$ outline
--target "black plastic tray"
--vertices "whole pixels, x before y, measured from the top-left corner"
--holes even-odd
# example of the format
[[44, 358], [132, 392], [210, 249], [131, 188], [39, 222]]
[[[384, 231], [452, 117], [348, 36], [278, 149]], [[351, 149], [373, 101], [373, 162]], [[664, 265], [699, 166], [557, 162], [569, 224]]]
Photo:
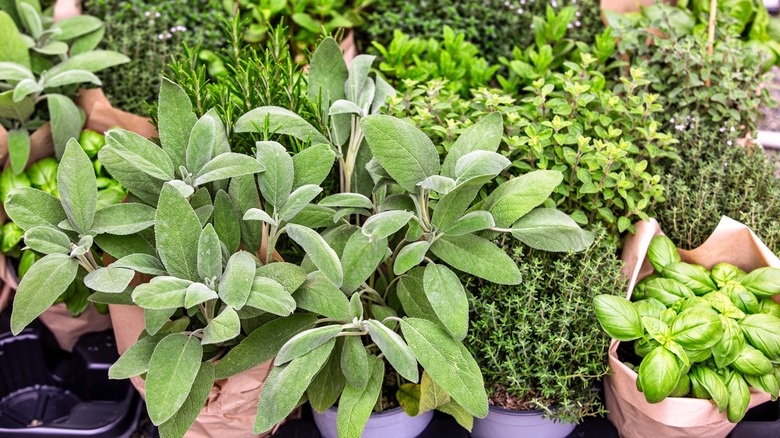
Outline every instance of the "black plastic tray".
[[75, 346], [72, 354], [60, 350], [48, 330], [37, 321], [14, 338], [9, 331], [9, 313], [5, 312], [0, 317], [0, 438], [61, 437], [124, 438], [133, 434], [143, 406], [137, 393], [127, 380], [117, 381], [108, 379], [107, 370], [118, 357], [112, 332], [95, 333], [82, 336]]

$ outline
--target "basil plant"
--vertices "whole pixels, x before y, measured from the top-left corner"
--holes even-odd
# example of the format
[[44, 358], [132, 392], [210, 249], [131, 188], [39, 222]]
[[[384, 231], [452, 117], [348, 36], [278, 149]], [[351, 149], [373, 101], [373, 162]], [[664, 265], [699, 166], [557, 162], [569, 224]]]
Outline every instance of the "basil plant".
[[[297, 305], [296, 316], [311, 314], [320, 316], [315, 327], [299, 333], [281, 346], [261, 396], [254, 433], [269, 431], [305, 399], [320, 413], [338, 403], [338, 436], [359, 437], [372, 411], [383, 409], [383, 394], [396, 395], [398, 403], [415, 404], [399, 386], [408, 381], [440, 395], [435, 401], [420, 399], [416, 409], [407, 408], [413, 415], [437, 408], [452, 414], [469, 429], [474, 418], [488, 414], [488, 402], [479, 368], [462, 343], [468, 329], [468, 299], [458, 273], [467, 273], [499, 284], [518, 284], [521, 280], [517, 265], [490, 238], [503, 231], [536, 248], [558, 251], [581, 250], [590, 244], [590, 237], [570, 218], [557, 210], [539, 208], [561, 181], [560, 171], [536, 171], [497, 185], [497, 178], [511, 163], [496, 151], [503, 129], [500, 114], [485, 117], [462, 134], [443, 163], [430, 139], [421, 131], [403, 120], [378, 114], [387, 94], [368, 77], [369, 57], [357, 62], [348, 73], [333, 42], [325, 40], [313, 55], [308, 91], [328, 108], [328, 129], [325, 135], [293, 113], [266, 106], [250, 111], [237, 122], [236, 129], [281, 134], [331, 146], [339, 159], [343, 192], [327, 195], [288, 225], [281, 225], [270, 212], [250, 210], [244, 219], [262, 221], [284, 233], [307, 253], [301, 265], [307, 272], [306, 280], [293, 295]], [[258, 177], [264, 199], [274, 199], [280, 187], [290, 186], [282, 165], [266, 163], [266, 171]], [[339, 116], [348, 116], [349, 138], [340, 137]], [[271, 148], [262, 141], [257, 150]]]
[[690, 397], [713, 400], [721, 412], [726, 411], [729, 422], [736, 423], [743, 418], [748, 408], [751, 387], [770, 394], [775, 400], [780, 392], [780, 306], [771, 298], [780, 293], [780, 269], [765, 267], [747, 273], [729, 263], [718, 263], [710, 271], [701, 266], [682, 262], [674, 244], [666, 236], [656, 236], [649, 247], [648, 257], [656, 271], [635, 286], [634, 303], [620, 297], [601, 295], [594, 299], [595, 311], [601, 326], [611, 337], [624, 342], [634, 341], [634, 351], [639, 358], [639, 363], [628, 362], [638, 373], [637, 386], [649, 403], [657, 403], [668, 397]]
[[72, 137], [78, 138], [84, 123], [84, 115], [71, 98], [79, 85], [88, 84], [100, 86], [101, 82], [95, 73], [114, 66], [128, 62], [129, 58], [117, 52], [95, 49], [103, 38], [105, 31], [105, 24], [96, 17], [84, 15], [67, 18], [54, 23], [52, 17], [42, 12], [40, 3], [36, 0], [9, 0], [0, 5], [0, 30], [3, 36], [3, 48], [0, 52], [0, 122], [8, 131], [9, 156], [12, 170], [17, 175], [24, 171], [30, 152], [30, 132], [48, 120], [37, 117], [36, 109], [40, 103], [47, 102], [48, 119], [51, 123], [52, 136], [57, 157], [61, 157], [67, 142]]

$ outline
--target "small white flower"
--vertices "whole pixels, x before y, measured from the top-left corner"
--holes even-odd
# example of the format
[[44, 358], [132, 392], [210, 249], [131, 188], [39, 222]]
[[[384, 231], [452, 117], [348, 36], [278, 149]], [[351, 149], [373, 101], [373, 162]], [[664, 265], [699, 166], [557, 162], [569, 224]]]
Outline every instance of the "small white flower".
[[520, 0], [520, 4], [523, 5], [527, 4], [526, 3], [526, 1], [524, 0]]
[[504, 4], [504, 6], [508, 6], [510, 5], [509, 1], [505, 1]]
[[162, 15], [158, 12], [155, 12], [154, 16], [157, 18], [158, 18]]
[[182, 25], [178, 26], [177, 25], [177, 30], [180, 32], [186, 32], [187, 30], [188, 29], [184, 26], [180, 26]]
[[159, 39], [157, 40], [163, 40], [165, 38], [165, 34], [164, 36], [161, 32], [161, 34], [158, 34], [157, 38]]
[[568, 29], [572, 29], [572, 27], [573, 27], [571, 23], [570, 22], [567, 26]]
[[517, 12], [518, 14], [522, 14], [523, 13], [523, 9], [522, 8], [518, 8]]
[[671, 118], [670, 121], [670, 123], [674, 123], [675, 119], [673, 118]]
[[730, 140], [726, 143], [730, 146], [732, 146], [733, 142]]
[[177, 27], [171, 27], [170, 30], [171, 33], [175, 33], [177, 31]]
[[735, 128], [732, 126], [731, 125], [730, 130], [731, 132], [735, 132]]
[[532, 24], [530, 24], [530, 29], [533, 30], [534, 29], [534, 25]]
[[557, 6], [558, 6], [556, 1], [554, 0], [552, 1], [550, 2], [552, 3], [550, 3], [553, 8], [557, 8]]
[[575, 26], [578, 27], [582, 26], [581, 25], [581, 23], [579, 20], [575, 22]]
[[147, 11], [143, 14], [147, 17], [150, 17], [150, 13], [151, 15], [150, 11]]
[[576, 11], [575, 14], [576, 17], [580, 17], [581, 13], [578, 11]]
[[165, 37], [168, 39], [172, 38], [172, 34], [170, 33], [166, 33]]
[[727, 130], [726, 129], [725, 127], [721, 127], [719, 130], [719, 132], [723, 133]]

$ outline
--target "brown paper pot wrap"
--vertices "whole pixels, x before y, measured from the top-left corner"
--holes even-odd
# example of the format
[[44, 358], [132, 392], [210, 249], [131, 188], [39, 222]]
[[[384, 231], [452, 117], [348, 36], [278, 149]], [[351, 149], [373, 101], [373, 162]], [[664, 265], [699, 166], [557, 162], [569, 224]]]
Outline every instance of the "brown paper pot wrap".
[[[728, 421], [725, 413], [719, 413], [715, 403], [709, 400], [670, 397], [659, 403], [651, 404], [646, 401], [644, 395], [636, 389], [637, 374], [622, 363], [617, 356], [618, 341], [612, 340], [609, 352], [610, 375], [605, 378], [605, 395], [609, 419], [615, 426], [623, 438], [642, 438], [650, 435], [667, 438], [682, 438], [695, 437], [718, 438], [725, 437], [736, 426]], [[747, 272], [766, 266], [780, 268], [780, 261], [747, 226], [724, 216], [715, 230], [705, 243], [691, 251], [677, 249], [683, 261], [702, 265], [708, 269], [721, 262], [729, 262]], [[659, 224], [654, 219], [648, 222], [636, 223], [636, 234], [626, 238], [621, 258], [625, 263], [623, 273], [630, 279], [628, 293], [629, 300], [637, 282], [654, 271], [646, 256], [649, 245], [654, 236], [663, 234]], [[768, 394], [751, 390], [750, 408], [771, 399]]]
[[[267, 436], [253, 434], [252, 430], [257, 410], [257, 405], [263, 385], [273, 365], [272, 360], [261, 364], [254, 368], [226, 379], [217, 380], [212, 388], [206, 404], [195, 422], [185, 436], [187, 438], [237, 438]], [[145, 328], [143, 308], [126, 305], [108, 305], [120, 355], [134, 344]], [[145, 382], [139, 375], [130, 380], [143, 397], [145, 394]]]

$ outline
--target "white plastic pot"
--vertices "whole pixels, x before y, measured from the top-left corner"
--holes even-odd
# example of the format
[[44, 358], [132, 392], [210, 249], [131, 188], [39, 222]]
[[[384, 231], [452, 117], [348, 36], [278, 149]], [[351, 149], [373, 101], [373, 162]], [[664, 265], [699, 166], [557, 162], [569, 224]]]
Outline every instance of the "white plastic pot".
[[483, 419], [475, 419], [471, 438], [566, 438], [574, 429], [576, 424], [556, 422], [550, 419], [542, 419], [543, 411], [514, 411], [490, 406], [488, 416]]
[[[424, 431], [433, 418], [433, 410], [410, 418], [400, 407], [378, 413], [372, 413], [360, 438], [416, 438]], [[313, 410], [314, 421], [323, 438], [338, 438], [336, 421], [337, 413], [337, 408], [333, 407], [321, 414]]]

